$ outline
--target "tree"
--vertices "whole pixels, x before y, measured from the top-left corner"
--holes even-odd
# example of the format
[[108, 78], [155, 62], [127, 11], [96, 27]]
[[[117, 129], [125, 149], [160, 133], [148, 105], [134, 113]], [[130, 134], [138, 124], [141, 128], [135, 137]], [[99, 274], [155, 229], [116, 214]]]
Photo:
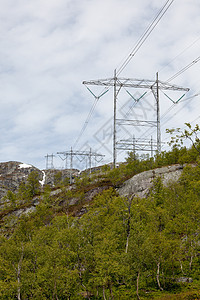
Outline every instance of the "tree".
[[121, 283], [126, 273], [124, 265], [124, 258], [126, 245], [127, 207], [124, 200], [120, 197], [118, 197], [113, 189], [109, 189], [96, 197], [93, 205], [87, 214], [83, 216], [81, 222], [84, 229], [85, 248], [91, 249], [85, 253], [87, 253], [86, 258], [88, 270], [89, 271], [87, 275], [88, 281], [83, 284], [91, 288], [96, 295], [102, 295], [103, 299], [107, 299], [107, 294], [113, 300], [115, 296], [115, 287]]
[[29, 200], [33, 198], [33, 197], [39, 193], [40, 189], [39, 177], [39, 173], [36, 171], [32, 171], [28, 176], [27, 180], [22, 182], [21, 183], [18, 189], [18, 198], [20, 198], [26, 200], [26, 199]]
[[29, 175], [27, 179], [27, 183], [26, 185], [28, 192], [29, 196], [32, 197], [36, 195], [40, 191], [39, 174], [37, 171], [32, 171]]
[[174, 145], [178, 147], [179, 147], [183, 144], [185, 140], [189, 140], [194, 148], [200, 156], [200, 140], [198, 135], [200, 134], [200, 128], [198, 124], [193, 128], [192, 127], [190, 123], [185, 123], [186, 127], [186, 129], [179, 129], [181, 128], [173, 129], [167, 129], [166, 132], [171, 134], [172, 135], [176, 134], [175, 136], [171, 136], [171, 138], [170, 145]]

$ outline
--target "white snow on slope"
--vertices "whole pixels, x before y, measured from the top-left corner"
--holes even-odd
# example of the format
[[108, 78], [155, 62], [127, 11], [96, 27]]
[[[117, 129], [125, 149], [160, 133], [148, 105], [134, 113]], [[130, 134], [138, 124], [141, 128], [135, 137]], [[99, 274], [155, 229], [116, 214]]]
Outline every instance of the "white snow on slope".
[[42, 181], [39, 181], [42, 186], [46, 183], [45, 182], [46, 175], [44, 171], [42, 171], [43, 173], [43, 177]]
[[20, 170], [22, 168], [31, 168], [33, 166], [23, 163], [19, 165]]

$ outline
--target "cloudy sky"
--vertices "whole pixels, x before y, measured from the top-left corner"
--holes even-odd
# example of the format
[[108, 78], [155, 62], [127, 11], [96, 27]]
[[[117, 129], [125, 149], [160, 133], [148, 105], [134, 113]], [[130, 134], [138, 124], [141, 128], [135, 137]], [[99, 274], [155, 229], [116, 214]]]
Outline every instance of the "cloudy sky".
[[[45, 155], [65, 151], [75, 146], [74, 150], [87, 150], [91, 147], [95, 151], [106, 155], [105, 162], [112, 161], [112, 145], [110, 132], [112, 124], [113, 106], [113, 93], [112, 89], [99, 99], [92, 115], [82, 135], [80, 133], [84, 125], [95, 99], [81, 82], [86, 81], [109, 78], [113, 76], [114, 69], [119, 68], [123, 62], [128, 56], [146, 29], [167, 0], [22, 0], [0, 0], [0, 99], [1, 103], [0, 116], [0, 162], [14, 160], [32, 164], [41, 169], [45, 168]], [[119, 77], [130, 78], [142, 78], [154, 80], [158, 71], [160, 80], [165, 81], [198, 58], [200, 53], [200, 0], [175, 0], [136, 54], [121, 73]], [[166, 142], [165, 129], [175, 127], [183, 127], [185, 122], [189, 121], [195, 123], [199, 122], [200, 96], [189, 98], [200, 92], [199, 80], [200, 62], [197, 62], [190, 68], [174, 79], [173, 83], [190, 89], [183, 101], [171, 108], [172, 102], [161, 92], [160, 97], [162, 138]], [[145, 92], [138, 89], [128, 89], [121, 92], [118, 97], [117, 111], [120, 119], [133, 105], [129, 93], [137, 99]], [[147, 95], [143, 104], [135, 105], [131, 115], [136, 119], [142, 118], [150, 119], [155, 117], [155, 107], [153, 95]], [[134, 130], [132, 126], [128, 128], [121, 128], [121, 137], [128, 138], [133, 135], [138, 138], [155, 134], [155, 130], [139, 129]], [[101, 93], [102, 87], [96, 86], [88, 86], [97, 97]], [[54, 167], [63, 167], [63, 162], [57, 155], [54, 159]], [[167, 95], [176, 101], [184, 93], [172, 92]], [[106, 143], [101, 142], [104, 138]]]

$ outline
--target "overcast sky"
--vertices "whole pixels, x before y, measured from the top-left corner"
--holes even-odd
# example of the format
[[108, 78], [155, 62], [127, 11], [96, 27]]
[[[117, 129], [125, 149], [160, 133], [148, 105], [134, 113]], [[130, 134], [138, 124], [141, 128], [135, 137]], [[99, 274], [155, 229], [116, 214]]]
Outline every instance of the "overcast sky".
[[[0, 162], [14, 160], [35, 165], [41, 169], [45, 168], [45, 155], [69, 150], [75, 143], [83, 127], [95, 99], [81, 82], [85, 80], [104, 79], [112, 77], [114, 70], [126, 59], [137, 42], [167, 0], [29, 0], [0, 0], [0, 96], [1, 106], [0, 113]], [[165, 81], [196, 59], [200, 54], [200, 0], [175, 0], [148, 38], [120, 75], [120, 77], [154, 79], [158, 71], [160, 80]], [[74, 150], [87, 150], [91, 147], [95, 151], [106, 155], [105, 162], [112, 161], [112, 145], [109, 130], [113, 113], [113, 91], [111, 90], [102, 96], [99, 100], [84, 132], [78, 141]], [[160, 96], [161, 116], [169, 110], [168, 114], [161, 119], [162, 139], [166, 142], [165, 129], [175, 127], [183, 127], [185, 122], [199, 123], [200, 96], [183, 101], [170, 110], [172, 103], [162, 92]], [[172, 83], [190, 88], [190, 92], [186, 95], [185, 99], [200, 92], [199, 80], [200, 62], [194, 65], [175, 79]], [[133, 113], [136, 119], [154, 117], [149, 115], [155, 108], [154, 99], [151, 95], [146, 98], [142, 108], [140, 103]], [[129, 94], [125, 90], [118, 96], [118, 114], [120, 118], [132, 106]], [[123, 139], [133, 135], [139, 138], [146, 129], [134, 131], [132, 127], [121, 129]], [[138, 99], [144, 91], [133, 89], [127, 91]], [[64, 165], [60, 157], [55, 157], [54, 164], [56, 168]], [[176, 101], [182, 94], [174, 92], [167, 95]], [[102, 87], [89, 87], [95, 95], [99, 95]], [[107, 146], [102, 143], [102, 134], [107, 142]], [[148, 132], [148, 136], [155, 133]]]

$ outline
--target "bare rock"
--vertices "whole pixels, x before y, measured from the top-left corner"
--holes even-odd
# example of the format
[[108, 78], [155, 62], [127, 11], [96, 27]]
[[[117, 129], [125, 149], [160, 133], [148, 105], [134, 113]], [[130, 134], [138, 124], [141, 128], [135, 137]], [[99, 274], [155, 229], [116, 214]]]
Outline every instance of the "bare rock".
[[12, 161], [11, 161], [9, 162], [0, 163], [0, 199], [4, 196], [5, 196], [8, 190], [15, 192], [18, 188], [21, 182], [27, 179], [28, 175], [33, 171], [39, 172], [38, 173], [42, 181], [43, 175], [42, 171], [31, 165], [25, 164], [20, 162]]
[[153, 182], [154, 178], [159, 177], [161, 177], [165, 186], [171, 181], [177, 181], [179, 178], [182, 172], [183, 168], [181, 165], [177, 164], [177, 165], [168, 166], [159, 168], [152, 170], [146, 171], [138, 174], [134, 176], [130, 179], [125, 182], [122, 187], [118, 189], [119, 196], [123, 196], [128, 197], [133, 195], [138, 197], [143, 198], [147, 196], [151, 187], [153, 186]]
[[80, 172], [79, 170], [75, 169], [61, 169], [63, 170], [55, 169], [47, 169], [42, 171], [45, 172], [45, 184], [47, 184], [51, 186], [53, 186], [58, 182], [56, 182], [58, 179], [59, 177], [59, 181], [67, 179], [69, 179], [71, 175], [72, 177], [72, 179], [78, 176]]

